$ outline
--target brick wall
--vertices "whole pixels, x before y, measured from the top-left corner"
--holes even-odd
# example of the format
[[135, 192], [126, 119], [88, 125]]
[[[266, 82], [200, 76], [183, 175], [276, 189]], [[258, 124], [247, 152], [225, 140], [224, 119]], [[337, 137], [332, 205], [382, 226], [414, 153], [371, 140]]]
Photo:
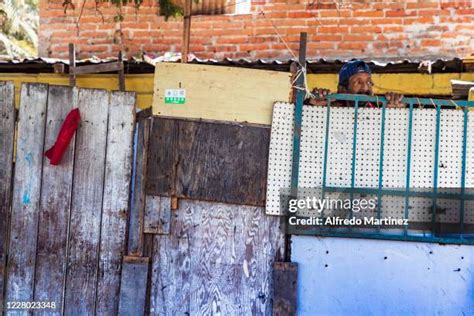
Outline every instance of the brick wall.
[[[337, 0], [287, 0], [266, 0], [265, 4], [252, 5], [252, 14], [241, 15], [195, 16], [192, 20], [190, 52], [201, 58], [286, 58], [291, 56], [286, 47], [277, 35], [273, 24], [292, 50], [297, 55], [299, 32], [305, 31], [309, 34], [308, 57], [338, 58], [357, 57], [392, 58], [397, 57], [420, 58], [465, 56], [474, 52], [474, 0], [462, 1], [452, 1], [402, 0], [398, 1], [376, 0], [359, 0], [355, 1]], [[68, 51], [67, 42], [75, 42], [80, 58], [92, 56], [104, 57], [115, 55], [121, 48], [130, 56], [146, 52], [160, 55], [168, 51], [180, 52], [182, 32], [182, 18], [166, 20], [156, 14], [159, 10], [154, 0], [146, 0], [138, 12], [131, 6], [123, 7], [124, 20], [120, 23], [113, 22], [118, 10], [108, 3], [101, 3], [96, 11], [94, 1], [88, 0], [82, 11], [81, 20], [77, 23], [82, 1], [76, 1], [75, 9], [68, 8], [65, 15], [61, 0], [40, 0], [40, 56], [67, 58]]]

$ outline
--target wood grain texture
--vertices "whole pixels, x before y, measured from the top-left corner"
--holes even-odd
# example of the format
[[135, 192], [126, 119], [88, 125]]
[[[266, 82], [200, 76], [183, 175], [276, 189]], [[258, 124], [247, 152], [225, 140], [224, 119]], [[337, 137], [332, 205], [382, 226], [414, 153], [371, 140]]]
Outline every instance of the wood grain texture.
[[7, 271], [7, 288], [6, 301], [33, 301], [34, 273], [35, 267], [41, 184], [41, 180], [46, 111], [48, 90], [48, 86], [44, 84], [23, 84], [21, 91], [21, 102], [19, 114], [17, 148], [14, 182], [13, 200], [11, 218], [11, 230]]
[[[70, 209], [73, 173], [74, 147], [74, 137], [64, 155], [59, 165], [55, 166], [51, 165], [48, 159], [43, 160], [42, 184], [39, 221], [37, 254], [34, 297], [36, 301], [55, 301], [57, 306], [56, 312], [41, 314], [61, 314], [67, 257], [67, 232], [70, 216]], [[57, 136], [66, 116], [73, 108], [77, 107], [78, 90], [72, 87], [56, 86], [50, 86], [48, 96], [48, 108], [46, 121], [45, 144], [45, 149], [51, 148], [55, 143]]]
[[109, 94], [104, 90], [80, 89], [78, 105], [82, 118], [76, 137], [73, 189], [71, 212], [69, 247], [69, 256], [68, 261], [65, 297], [65, 313], [71, 315], [82, 315], [94, 313], [95, 308], [97, 279], [98, 257], [101, 222], [102, 201], [105, 169], [108, 112], [109, 106]]
[[273, 274], [274, 296], [273, 311], [273, 315], [278, 316], [286, 316], [297, 315], [297, 283], [298, 267], [297, 263], [287, 262], [275, 262], [273, 266], [274, 269]]
[[13, 156], [14, 137], [15, 127], [14, 86], [14, 82], [0, 82], [0, 306], [3, 306], [5, 279], [6, 252], [8, 244], [8, 225], [10, 214], [12, 186]]
[[263, 206], [265, 202], [267, 169], [267, 160], [269, 148], [270, 131], [268, 128], [217, 123], [179, 121], [179, 161], [177, 171], [177, 196], [180, 197], [211, 201], [250, 205]]
[[179, 120], [171, 119], [165, 119], [153, 117], [151, 126], [149, 147], [148, 156], [148, 163], [146, 183], [146, 190], [147, 194], [158, 196], [159, 195], [165, 195], [169, 196], [175, 194], [176, 190], [175, 186], [176, 178], [176, 165], [178, 161], [178, 143]]
[[144, 315], [145, 307], [145, 299], [147, 285], [149, 265], [148, 260], [128, 260], [124, 259], [123, 263], [121, 280], [119, 308], [118, 315]]
[[110, 101], [109, 120], [107, 138], [107, 149], [105, 166], [106, 170], [105, 176], [100, 247], [99, 270], [96, 311], [99, 315], [116, 315], [118, 311], [121, 265], [122, 257], [125, 251], [126, 234], [129, 200], [130, 185], [132, 170], [133, 136], [135, 121], [135, 93], [112, 92]]
[[144, 222], [144, 232], [151, 234], [169, 234], [171, 218], [171, 198], [167, 197], [152, 196], [148, 195], [146, 197], [145, 215]]
[[176, 195], [177, 197], [247, 205], [264, 206], [265, 198], [270, 130], [265, 127], [210, 122], [164, 119], [154, 117], [150, 141], [147, 181], [147, 195]]
[[143, 230], [144, 226], [145, 198], [145, 188], [147, 168], [147, 156], [150, 127], [150, 119], [144, 119], [137, 123], [134, 137], [135, 141], [132, 182], [132, 190], [130, 200], [130, 209], [128, 233], [128, 255], [143, 256], [144, 233]]
[[264, 208], [185, 200], [181, 200], [179, 209], [173, 214], [170, 235], [155, 235], [152, 263], [152, 281], [150, 315], [207, 315], [211, 314], [232, 315], [271, 315], [272, 305], [272, 267], [274, 261], [283, 258], [283, 235], [279, 229], [279, 222], [278, 218], [264, 216]]
[[[271, 125], [272, 109], [274, 101], [288, 101], [291, 88], [290, 73], [229, 67], [190, 64], [158, 63], [155, 69], [153, 105], [153, 114], [174, 117], [219, 120], [238, 122], [246, 122]], [[164, 103], [165, 89], [186, 89], [186, 102], [182, 105]]]

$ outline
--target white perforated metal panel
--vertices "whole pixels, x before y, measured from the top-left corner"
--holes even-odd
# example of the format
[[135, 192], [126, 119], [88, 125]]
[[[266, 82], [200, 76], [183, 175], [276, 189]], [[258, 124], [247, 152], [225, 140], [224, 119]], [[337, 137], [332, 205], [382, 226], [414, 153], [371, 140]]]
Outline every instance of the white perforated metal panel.
[[[290, 188], [293, 135], [293, 117], [294, 105], [286, 103], [276, 103], [274, 107], [270, 147], [266, 212], [272, 215], [280, 215], [280, 190]], [[304, 106], [300, 158], [299, 188], [319, 188], [322, 184], [327, 109], [323, 107]], [[354, 116], [354, 108], [336, 108], [331, 108], [329, 134], [329, 146], [327, 168], [327, 186], [350, 187], [351, 181]], [[408, 109], [386, 109], [385, 123], [384, 152], [382, 183], [384, 188], [405, 189], [406, 185], [407, 153], [409, 114]], [[358, 114], [355, 187], [378, 188], [381, 133], [381, 109], [361, 108]], [[413, 109], [413, 123], [410, 188], [432, 189], [433, 185], [436, 133], [436, 109]], [[461, 185], [463, 126], [463, 112], [454, 110], [442, 110], [440, 120], [439, 169], [438, 188], [459, 189]], [[425, 198], [410, 198], [409, 205], [410, 212], [409, 219], [413, 221], [431, 221], [432, 211], [432, 200]], [[474, 189], [474, 123], [474, 112], [469, 112], [466, 188]], [[448, 223], [459, 223], [459, 202], [450, 200], [438, 200], [437, 220]], [[401, 197], [384, 196], [381, 202], [383, 216], [403, 217], [406, 199]], [[466, 202], [465, 223], [474, 223], [474, 202]], [[375, 210], [368, 210], [356, 216], [374, 215]], [[299, 190], [299, 198], [304, 190]]]

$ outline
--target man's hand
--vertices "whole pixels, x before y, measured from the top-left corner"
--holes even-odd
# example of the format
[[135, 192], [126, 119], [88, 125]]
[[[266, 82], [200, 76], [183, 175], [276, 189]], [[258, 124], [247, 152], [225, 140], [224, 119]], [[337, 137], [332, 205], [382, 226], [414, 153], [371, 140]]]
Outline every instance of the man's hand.
[[314, 94], [308, 100], [308, 104], [318, 106], [326, 106], [327, 104], [326, 96], [330, 93], [330, 89], [314, 88], [311, 93]]
[[393, 92], [389, 92], [385, 94], [385, 96], [387, 100], [387, 107], [390, 108], [405, 108], [406, 106], [405, 104], [401, 102], [404, 96], [401, 94]]

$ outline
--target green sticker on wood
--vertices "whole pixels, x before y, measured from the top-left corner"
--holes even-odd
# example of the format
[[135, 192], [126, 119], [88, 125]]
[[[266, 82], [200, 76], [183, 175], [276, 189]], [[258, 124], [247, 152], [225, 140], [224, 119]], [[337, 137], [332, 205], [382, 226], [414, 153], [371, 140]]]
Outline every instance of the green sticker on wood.
[[185, 89], [166, 89], [165, 92], [165, 104], [184, 104], [186, 100], [186, 96]]

